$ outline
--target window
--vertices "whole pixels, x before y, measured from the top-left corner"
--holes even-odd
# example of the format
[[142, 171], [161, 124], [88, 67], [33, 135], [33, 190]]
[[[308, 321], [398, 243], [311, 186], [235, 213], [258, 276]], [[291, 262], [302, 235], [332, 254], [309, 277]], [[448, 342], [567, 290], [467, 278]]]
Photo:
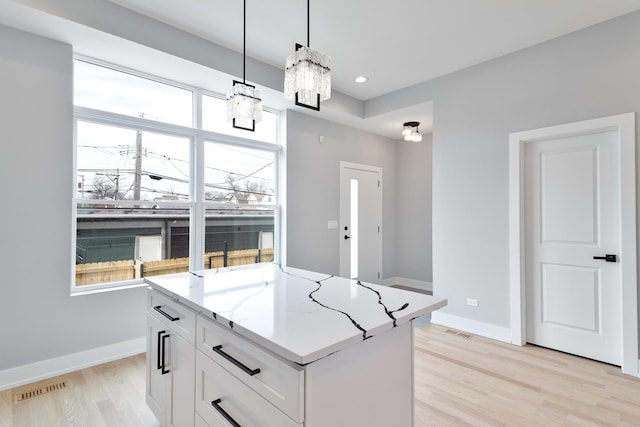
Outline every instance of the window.
[[[276, 157], [275, 153], [206, 141], [205, 146], [205, 241], [206, 255], [223, 251], [225, 255], [222, 259], [218, 256], [216, 267], [222, 262], [224, 266], [237, 264], [235, 260], [229, 260], [230, 256], [258, 262], [268, 262], [274, 259], [274, 248], [272, 243], [263, 237], [265, 233], [274, 233], [276, 197], [275, 186]], [[207, 258], [212, 262], [213, 258]]]
[[[93, 63], [83, 59], [75, 59], [74, 84], [76, 162], [75, 167], [76, 189], [73, 201], [76, 215], [74, 291], [137, 284], [146, 276], [278, 260], [278, 177], [277, 113], [265, 112], [263, 122], [257, 125], [255, 133], [235, 130], [226, 121], [225, 101], [198, 89]], [[193, 105], [203, 105], [203, 111], [193, 111]], [[202, 129], [191, 124], [203, 122]], [[202, 97], [202, 102], [193, 102], [195, 97]]]
[[74, 105], [109, 112], [190, 127], [193, 121], [192, 101], [193, 97], [192, 90], [175, 86], [106, 67], [98, 66], [92, 63], [76, 60], [74, 64]]

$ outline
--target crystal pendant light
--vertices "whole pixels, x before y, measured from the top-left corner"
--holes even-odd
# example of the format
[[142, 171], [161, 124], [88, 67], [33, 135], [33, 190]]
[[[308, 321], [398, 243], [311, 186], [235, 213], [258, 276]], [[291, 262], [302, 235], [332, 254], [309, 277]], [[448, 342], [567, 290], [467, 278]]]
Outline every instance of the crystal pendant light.
[[246, 75], [246, 0], [243, 0], [243, 78], [242, 82], [233, 79], [233, 85], [227, 94], [227, 121], [232, 123], [232, 127], [250, 131], [255, 131], [255, 124], [261, 122], [262, 118], [262, 101], [260, 97], [260, 91], [255, 88], [255, 86], [247, 84], [245, 79]]
[[422, 141], [422, 134], [419, 133], [418, 127], [420, 123], [415, 121], [409, 122], [404, 122], [403, 127], [402, 135], [405, 141], [418, 142]]
[[330, 99], [331, 93], [331, 58], [310, 48], [309, 25], [310, 18], [309, 7], [310, 0], [307, 0], [307, 47], [296, 43], [296, 51], [287, 58], [285, 68], [284, 95], [286, 99], [294, 100], [296, 105], [320, 111], [320, 102]]

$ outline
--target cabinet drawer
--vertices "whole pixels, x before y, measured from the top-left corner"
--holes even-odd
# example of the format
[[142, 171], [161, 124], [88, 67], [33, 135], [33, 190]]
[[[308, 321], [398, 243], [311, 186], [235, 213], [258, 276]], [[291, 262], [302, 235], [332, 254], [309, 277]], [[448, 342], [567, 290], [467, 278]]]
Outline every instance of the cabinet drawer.
[[211, 427], [219, 426], [226, 427], [233, 423], [225, 417], [232, 419], [239, 425], [245, 427], [267, 427], [271, 426], [278, 427], [292, 427], [301, 426], [271, 404], [211, 359], [197, 351], [196, 358], [196, 412]]
[[[285, 361], [236, 334], [230, 330], [198, 314], [197, 319], [197, 347], [204, 354], [219, 364], [245, 384], [297, 422], [302, 423], [304, 419], [304, 372], [301, 367]], [[217, 350], [212, 349], [217, 346]], [[259, 369], [259, 373], [254, 372]]]
[[210, 427], [208, 423], [197, 413], [195, 415], [195, 427]]
[[179, 302], [174, 300], [158, 291], [150, 288], [148, 291], [147, 312], [159, 320], [165, 325], [180, 335], [190, 343], [195, 344], [196, 313], [192, 310]]

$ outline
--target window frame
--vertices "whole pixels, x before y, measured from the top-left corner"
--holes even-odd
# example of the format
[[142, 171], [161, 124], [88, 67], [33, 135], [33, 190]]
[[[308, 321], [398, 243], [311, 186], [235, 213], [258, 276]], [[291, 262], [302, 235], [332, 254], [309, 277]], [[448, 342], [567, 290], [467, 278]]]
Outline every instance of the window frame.
[[[135, 76], [191, 91], [193, 95], [192, 100], [193, 127], [189, 127], [85, 107], [73, 105], [73, 155], [72, 166], [73, 174], [72, 220], [71, 273], [70, 290], [72, 295], [100, 292], [144, 286], [144, 278], [88, 285], [76, 286], [76, 263], [78, 206], [82, 204], [107, 205], [113, 201], [79, 198], [77, 190], [78, 181], [77, 166], [78, 138], [77, 134], [78, 121], [149, 132], [187, 139], [189, 143], [190, 158], [189, 165], [189, 201], [152, 201], [160, 208], [188, 209], [189, 213], [189, 271], [204, 270], [206, 210], [218, 206], [230, 207], [219, 202], [206, 201], [204, 179], [205, 160], [204, 151], [207, 142], [271, 152], [274, 156], [275, 168], [274, 180], [275, 200], [272, 204], [256, 204], [252, 207], [263, 207], [273, 210], [275, 254], [273, 263], [281, 263], [284, 258], [284, 250], [282, 234], [282, 211], [283, 191], [282, 178], [284, 174], [282, 170], [284, 148], [281, 140], [283, 125], [284, 113], [275, 109], [263, 108], [266, 112], [276, 114], [276, 139], [273, 143], [225, 134], [202, 129], [202, 98], [206, 96], [224, 99], [223, 95], [206, 90], [84, 56], [74, 55], [73, 59], [108, 68]], [[140, 205], [141, 201], [127, 200], [119, 200], [118, 204], [122, 206]]]

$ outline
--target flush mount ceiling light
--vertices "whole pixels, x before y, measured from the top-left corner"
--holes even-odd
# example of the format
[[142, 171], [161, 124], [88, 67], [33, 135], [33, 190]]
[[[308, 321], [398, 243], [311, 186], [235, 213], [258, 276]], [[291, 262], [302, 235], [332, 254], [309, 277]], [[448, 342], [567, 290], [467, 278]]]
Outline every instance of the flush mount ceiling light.
[[234, 79], [232, 88], [227, 92], [227, 121], [232, 123], [232, 127], [250, 131], [255, 131], [255, 124], [261, 122], [262, 118], [262, 101], [260, 97], [260, 91], [255, 88], [255, 86], [247, 84], [245, 79], [246, 75], [246, 0], [243, 0], [243, 78], [242, 83]]
[[330, 99], [331, 93], [331, 58], [328, 56], [314, 50], [310, 49], [309, 24], [310, 19], [309, 6], [310, 0], [307, 0], [307, 47], [296, 43], [296, 51], [287, 58], [285, 68], [284, 95], [286, 99], [294, 100], [296, 105], [320, 111], [320, 102]]
[[359, 76], [354, 79], [354, 81], [357, 83], [364, 83], [368, 81], [368, 78], [365, 76]]
[[419, 133], [418, 127], [421, 123], [414, 121], [410, 121], [403, 124], [402, 136], [403, 136], [405, 141], [418, 142], [422, 141], [422, 134]]

